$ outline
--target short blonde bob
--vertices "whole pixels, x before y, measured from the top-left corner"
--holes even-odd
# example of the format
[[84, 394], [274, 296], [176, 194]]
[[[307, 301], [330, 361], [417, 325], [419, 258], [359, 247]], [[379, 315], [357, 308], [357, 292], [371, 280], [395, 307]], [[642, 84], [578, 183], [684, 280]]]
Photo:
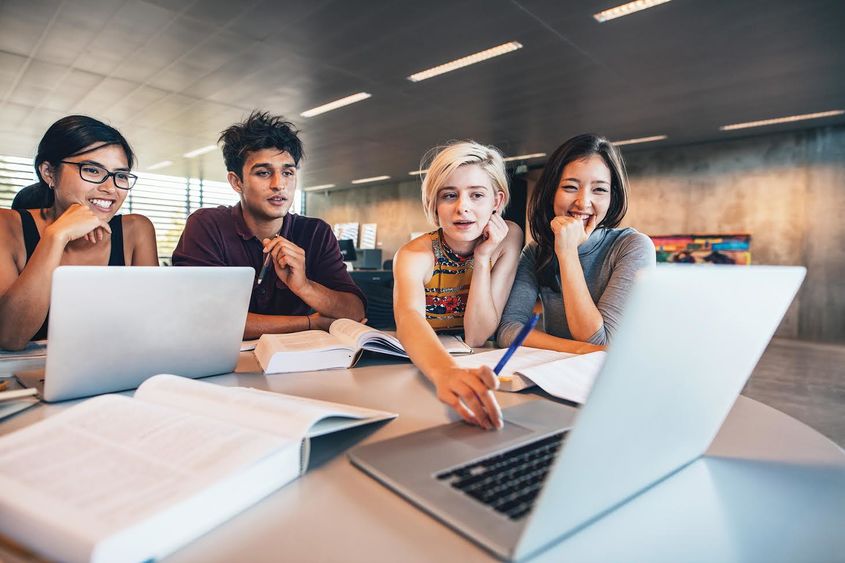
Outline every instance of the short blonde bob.
[[474, 141], [466, 140], [464, 141], [453, 141], [444, 146], [431, 149], [423, 160], [428, 160], [428, 155], [435, 155], [431, 161], [422, 183], [422, 202], [427, 219], [435, 226], [440, 226], [439, 220], [437, 216], [437, 195], [449, 176], [461, 166], [476, 164], [489, 175], [495, 192], [503, 192], [503, 200], [498, 212], [502, 214], [509, 201], [510, 196], [507, 176], [502, 155], [495, 147], [482, 145]]

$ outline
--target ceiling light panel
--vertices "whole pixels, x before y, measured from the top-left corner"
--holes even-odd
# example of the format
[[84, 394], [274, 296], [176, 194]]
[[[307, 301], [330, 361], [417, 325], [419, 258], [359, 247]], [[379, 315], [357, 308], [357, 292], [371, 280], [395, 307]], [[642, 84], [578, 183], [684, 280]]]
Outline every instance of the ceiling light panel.
[[845, 112], [845, 110], [832, 110], [821, 112], [788, 116], [755, 121], [750, 122], [738, 123], [720, 126], [720, 130], [726, 131], [749, 128], [807, 120], [816, 119], [841, 115]]
[[503, 158], [504, 162], [509, 162], [523, 160], [545, 157], [547, 153], [531, 153], [529, 154], [519, 155]]
[[150, 171], [159, 169], [167, 167], [173, 164], [173, 162], [168, 160], [166, 160], [151, 165], [146, 168], [146, 170]]
[[300, 115], [307, 118], [322, 114], [351, 104], [365, 100], [371, 97], [371, 94], [364, 92], [360, 92], [355, 94], [339, 99], [317, 107], [313, 108], [301, 113]]
[[639, 138], [635, 138], [617, 141], [612, 141], [612, 145], [620, 146], [652, 142], [664, 140], [669, 137], [666, 135], [659, 135], [653, 136]]
[[355, 184], [360, 184], [379, 181], [384, 180], [390, 179], [390, 176], [384, 175], [380, 176], [365, 178], [354, 180], [350, 183]]
[[594, 19], [602, 23], [638, 12], [659, 5], [669, 2], [671, 0], [637, 0], [635, 1], [626, 3], [607, 10], [597, 13], [593, 15]]
[[203, 147], [184, 153], [182, 157], [189, 158], [194, 158], [201, 155], [211, 152], [218, 148], [217, 145], [210, 145]]
[[407, 79], [413, 82], [417, 82], [475, 64], [499, 56], [515, 51], [523, 47], [521, 44], [515, 41], [511, 41], [486, 50], [471, 54], [449, 62], [418, 72], [407, 77]]

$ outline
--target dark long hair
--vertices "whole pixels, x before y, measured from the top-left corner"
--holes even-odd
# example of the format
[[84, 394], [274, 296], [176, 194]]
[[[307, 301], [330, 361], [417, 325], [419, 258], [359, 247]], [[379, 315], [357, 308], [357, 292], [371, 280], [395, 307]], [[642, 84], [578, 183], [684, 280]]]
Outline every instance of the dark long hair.
[[40, 141], [34, 164], [39, 183], [31, 188], [40, 193], [29, 196], [34, 200], [40, 198], [43, 203], [42, 207], [52, 207], [54, 200], [54, 194], [41, 175], [40, 166], [44, 161], [55, 167], [61, 161], [90, 151], [93, 144], [97, 148], [110, 145], [119, 145], [125, 152], [129, 168], [133, 167], [135, 159], [134, 153], [125, 137], [114, 128], [96, 119], [81, 115], [70, 115], [60, 119], [50, 126]]
[[568, 163], [595, 155], [599, 155], [610, 170], [611, 180], [609, 207], [606, 216], [595, 228], [614, 228], [620, 223], [627, 211], [628, 189], [628, 182], [623, 160], [617, 148], [604, 137], [593, 134], [582, 134], [571, 138], [558, 147], [549, 159], [532, 194], [528, 205], [529, 223], [531, 234], [538, 247], [535, 271], [541, 286], [556, 287], [555, 272], [554, 236], [550, 224], [554, 216], [554, 201], [564, 169]]

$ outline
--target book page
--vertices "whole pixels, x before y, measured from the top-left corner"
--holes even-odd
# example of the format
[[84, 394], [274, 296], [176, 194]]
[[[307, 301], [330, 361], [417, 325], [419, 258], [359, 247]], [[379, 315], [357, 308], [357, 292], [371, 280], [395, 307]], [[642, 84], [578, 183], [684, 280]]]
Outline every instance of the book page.
[[317, 351], [335, 349], [342, 347], [350, 347], [336, 337], [325, 331], [319, 330], [309, 330], [284, 334], [266, 334], [262, 335], [256, 348], [261, 347], [266, 342], [274, 353], [282, 351], [288, 352], [295, 351]]
[[398, 339], [394, 336], [350, 319], [337, 319], [330, 327], [330, 332], [356, 349], [360, 348], [407, 358], [405, 351]]
[[181, 412], [162, 406], [117, 395], [106, 395], [91, 399], [38, 423], [3, 437], [0, 442], [0, 519], [3, 529], [15, 528], [11, 519], [37, 520], [80, 538], [99, 539], [192, 495], [223, 477], [234, 473], [286, 448], [299, 447], [298, 443], [217, 420]]
[[521, 374], [525, 375], [547, 392], [558, 397], [582, 404], [586, 401], [594, 382], [604, 363], [607, 354], [603, 351], [588, 353], [544, 364], [532, 366], [519, 370]]
[[[159, 375], [145, 381], [134, 394], [136, 399], [179, 408], [201, 415], [232, 422], [243, 426], [295, 440], [301, 440], [307, 436], [315, 436], [318, 429], [311, 430], [319, 420], [330, 417], [342, 417], [346, 419], [365, 419], [380, 420], [395, 417], [392, 413], [241, 387], [226, 387], [171, 375]], [[333, 426], [333, 431], [341, 428]]]
[[[574, 354], [526, 347], [519, 347], [512, 356], [499, 375], [499, 377], [511, 377], [515, 372], [523, 373], [524, 369], [571, 357]], [[474, 368], [486, 365], [493, 369], [508, 349], [498, 349], [487, 352], [482, 352], [456, 358], [455, 362], [459, 367]]]

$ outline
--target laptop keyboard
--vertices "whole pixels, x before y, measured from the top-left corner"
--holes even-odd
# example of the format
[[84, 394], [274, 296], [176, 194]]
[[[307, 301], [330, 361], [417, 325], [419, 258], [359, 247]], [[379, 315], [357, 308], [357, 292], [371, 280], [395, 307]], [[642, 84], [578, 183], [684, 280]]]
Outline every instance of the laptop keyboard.
[[519, 520], [530, 512], [545, 480], [548, 471], [564, 439], [566, 432], [561, 432], [523, 446], [436, 475], [437, 479], [481, 502], [513, 520]]

